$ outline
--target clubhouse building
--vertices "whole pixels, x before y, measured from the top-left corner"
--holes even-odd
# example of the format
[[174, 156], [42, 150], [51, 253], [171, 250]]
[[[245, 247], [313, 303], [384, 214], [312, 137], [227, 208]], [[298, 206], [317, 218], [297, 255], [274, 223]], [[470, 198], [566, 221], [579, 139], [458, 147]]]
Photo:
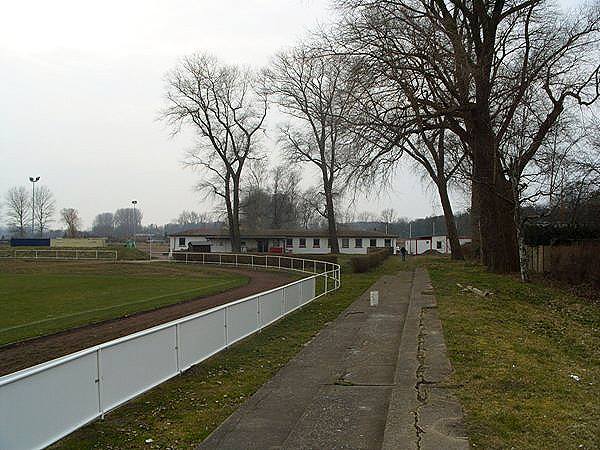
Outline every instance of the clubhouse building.
[[[331, 249], [327, 231], [319, 230], [263, 230], [259, 231], [241, 231], [241, 246], [242, 252], [257, 253], [267, 252], [274, 253], [311, 254], [319, 254], [330, 253]], [[231, 240], [228, 233], [203, 230], [189, 230], [176, 233], [169, 236], [170, 252], [180, 251], [226, 253], [232, 251]], [[356, 254], [366, 254], [369, 248], [389, 248], [396, 249], [397, 236], [375, 231], [352, 230], [340, 229], [338, 233], [339, 248], [341, 253]]]

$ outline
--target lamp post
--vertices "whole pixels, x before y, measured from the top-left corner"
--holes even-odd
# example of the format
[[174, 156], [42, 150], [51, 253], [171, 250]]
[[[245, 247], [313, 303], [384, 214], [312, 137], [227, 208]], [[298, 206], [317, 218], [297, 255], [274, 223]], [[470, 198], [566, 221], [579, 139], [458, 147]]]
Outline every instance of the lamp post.
[[132, 200], [133, 208], [133, 239], [135, 243], [136, 221], [137, 223], [136, 208], [137, 200]]
[[38, 177], [29, 177], [29, 179], [32, 184], [32, 219], [31, 217], [32, 222], [31, 229], [32, 235], [34, 234], [35, 222], [35, 183], [39, 181], [40, 180], [40, 176], [36, 176]]

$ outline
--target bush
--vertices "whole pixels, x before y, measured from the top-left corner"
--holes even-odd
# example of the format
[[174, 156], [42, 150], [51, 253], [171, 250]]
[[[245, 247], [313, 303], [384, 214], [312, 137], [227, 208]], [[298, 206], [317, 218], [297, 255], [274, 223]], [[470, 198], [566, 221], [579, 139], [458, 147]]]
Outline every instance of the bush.
[[362, 273], [367, 271], [380, 265], [390, 256], [391, 252], [387, 249], [383, 249], [376, 251], [372, 252], [365, 255], [355, 256], [349, 259], [350, 260], [354, 273]]

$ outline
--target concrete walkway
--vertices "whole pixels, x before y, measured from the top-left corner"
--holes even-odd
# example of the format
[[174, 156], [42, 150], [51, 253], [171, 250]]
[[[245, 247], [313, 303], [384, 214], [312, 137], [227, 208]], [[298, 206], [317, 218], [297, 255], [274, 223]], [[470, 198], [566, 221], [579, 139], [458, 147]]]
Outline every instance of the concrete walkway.
[[468, 449], [468, 441], [463, 430], [461, 407], [444, 381], [451, 372], [440, 322], [437, 316], [436, 303], [427, 273], [420, 268], [413, 272], [401, 272], [395, 276], [384, 276], [369, 289], [379, 291], [379, 305], [370, 307], [368, 290], [331, 324], [325, 328], [293, 359], [206, 439], [198, 448], [205, 449]]

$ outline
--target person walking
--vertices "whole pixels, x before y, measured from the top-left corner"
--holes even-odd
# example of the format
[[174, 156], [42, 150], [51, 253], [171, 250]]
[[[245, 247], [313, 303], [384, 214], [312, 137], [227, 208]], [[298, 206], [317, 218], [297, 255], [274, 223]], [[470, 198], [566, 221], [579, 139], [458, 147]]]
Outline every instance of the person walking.
[[403, 245], [400, 250], [402, 258], [402, 261], [405, 261], [406, 259], [407, 250], [406, 249]]

